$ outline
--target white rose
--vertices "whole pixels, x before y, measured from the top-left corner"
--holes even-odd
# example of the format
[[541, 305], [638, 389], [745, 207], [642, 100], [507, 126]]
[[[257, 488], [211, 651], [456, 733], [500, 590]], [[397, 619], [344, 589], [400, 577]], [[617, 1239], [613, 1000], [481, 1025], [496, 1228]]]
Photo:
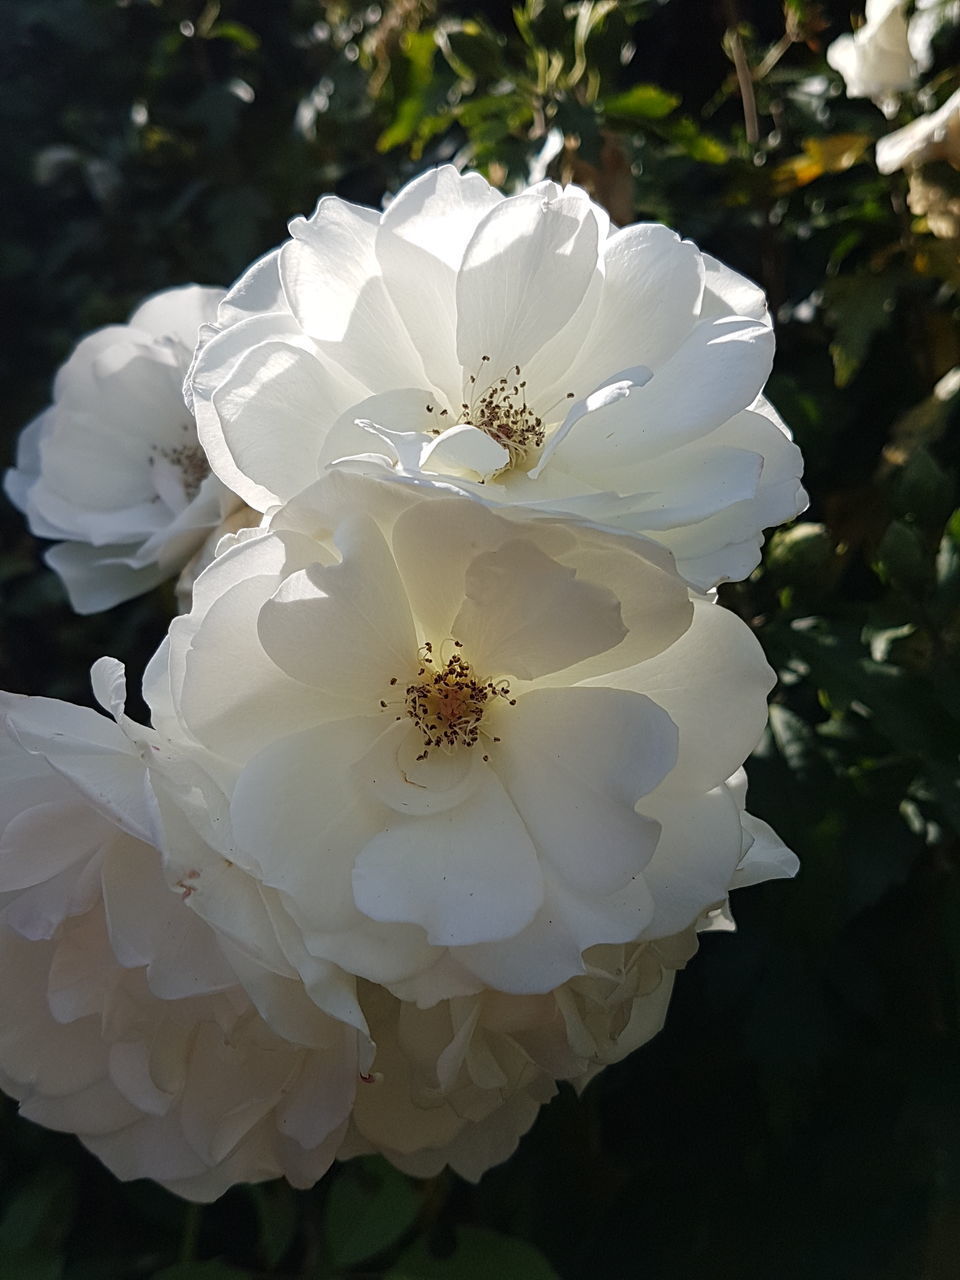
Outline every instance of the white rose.
[[914, 169], [924, 164], [944, 159], [956, 168], [960, 168], [960, 90], [956, 90], [938, 110], [920, 117], [904, 127], [878, 140], [876, 147], [876, 164], [881, 173], [888, 174], [900, 169]]
[[225, 514], [240, 504], [210, 471], [197, 439], [195, 422], [183, 402], [182, 381], [189, 366], [200, 325], [214, 316], [224, 290], [188, 285], [161, 293], [140, 304], [127, 325], [112, 325], [85, 337], [55, 377], [53, 403], [21, 434], [16, 465], [4, 478], [8, 497], [24, 511], [35, 535], [59, 541], [45, 557], [63, 580], [74, 608], [83, 614], [99, 611], [147, 590], [175, 574], [190, 560]]
[[904, 0], [866, 0], [866, 21], [856, 32], [841, 36], [828, 47], [826, 57], [829, 65], [843, 77], [848, 98], [871, 98], [889, 117], [896, 113], [900, 93], [913, 87], [920, 69], [911, 49]]
[[[655, 1035], [664, 1021], [674, 974], [696, 950], [694, 927], [652, 942], [592, 947], [581, 973], [551, 992], [511, 995], [489, 988], [422, 1006], [366, 981], [357, 987], [327, 964], [299, 953], [303, 982], [289, 961], [299, 955], [279, 894], [256, 882], [205, 840], [227, 816], [194, 748], [137, 727], [122, 714], [123, 670], [106, 658], [94, 668], [95, 691], [118, 725], [84, 708], [0, 694], [0, 961], [0, 1085], [19, 1100], [25, 1117], [75, 1134], [121, 1178], [151, 1177], [187, 1199], [211, 1200], [235, 1183], [284, 1175], [296, 1186], [311, 1186], [336, 1157], [377, 1150], [409, 1173], [429, 1176], [447, 1165], [472, 1179], [509, 1155], [561, 1078], [579, 1087]], [[746, 833], [738, 873], [745, 883], [794, 870], [776, 839]], [[343, 1018], [320, 1011], [316, 1000], [340, 1000]], [[731, 796], [742, 807], [742, 780], [731, 779]]]
[[933, 63], [932, 43], [941, 27], [946, 23], [956, 24], [960, 19], [960, 2], [956, 0], [915, 0], [913, 12], [908, 24], [908, 44], [921, 73], [927, 71]]
[[693, 927], [681, 936], [656, 944], [593, 948], [589, 955], [589, 973], [541, 995], [517, 996], [491, 990], [421, 1008], [415, 1002], [394, 1000], [383, 988], [361, 983], [363, 1005], [378, 1040], [372, 1080], [359, 1090], [340, 1157], [376, 1151], [413, 1176], [432, 1177], [446, 1166], [475, 1181], [492, 1165], [508, 1158], [562, 1078], [581, 1088], [603, 1067], [619, 1060], [653, 1037], [663, 1025], [676, 972], [697, 949]]
[[297, 1186], [311, 1186], [330, 1164], [344, 1135], [359, 1072], [369, 1061], [366, 1037], [352, 1024], [326, 1016], [307, 996], [299, 979], [270, 972], [211, 930], [188, 906], [190, 881], [171, 891], [155, 846], [141, 751], [116, 725], [86, 708], [3, 694], [0, 698], [0, 1080], [27, 1118], [76, 1135], [121, 1179], [150, 1177], [189, 1199], [212, 1200], [233, 1184], [284, 1175]]
[[[255, 264], [226, 297], [214, 329], [207, 328], [186, 388], [213, 471], [259, 511], [293, 497], [328, 462], [388, 445], [390, 464], [416, 477], [451, 483], [490, 503], [537, 505], [651, 536], [675, 552], [681, 572], [700, 588], [747, 575], [758, 562], [763, 529], [792, 517], [804, 507], [800, 457], [781, 421], [761, 393], [772, 359], [775, 339], [761, 290], [662, 226], [641, 223], [618, 230], [582, 190], [546, 182], [507, 199], [480, 178], [446, 167], [426, 173], [401, 190], [383, 215], [327, 196], [312, 217], [291, 223], [293, 239]], [[379, 433], [379, 442], [359, 430], [358, 422]]]
[[[561, 1078], [583, 1087], [603, 1066], [618, 1060], [656, 1034], [666, 1013], [674, 971], [683, 966], [694, 948], [694, 929], [690, 927], [653, 941], [590, 948], [582, 957], [582, 973], [549, 991], [519, 995], [481, 986], [447, 961], [385, 987], [366, 981], [359, 983], [359, 999], [376, 1047], [371, 1069], [363, 1076], [339, 1158], [375, 1150], [412, 1175], [431, 1176], [447, 1165], [471, 1179], [509, 1155]], [[271, 944], [254, 925], [257, 904], [264, 904], [285, 956], [299, 970], [308, 990], [317, 997], [317, 958], [308, 952], [309, 940], [295, 925], [307, 908], [263, 878], [263, 857], [248, 876], [242, 870], [252, 862], [233, 834], [228, 792], [237, 773], [234, 760], [187, 745], [189, 782], [171, 772], [169, 757], [153, 753], [150, 767], [167, 828], [168, 861], [191, 886], [190, 905], [215, 926], [260, 955]], [[673, 916], [661, 916], [664, 931], [694, 910], [694, 902], [712, 901], [696, 928], [733, 928], [721, 883], [734, 887], [795, 874], [797, 862], [766, 824], [744, 812], [746, 777], [741, 769], [720, 789], [739, 814], [740, 827], [712, 889], [706, 879], [693, 891], [682, 891]], [[289, 813], [289, 797], [316, 786], [319, 760], [299, 732], [292, 743], [304, 756], [284, 786], [284, 795], [262, 793], [259, 801], [306, 832], [298, 852], [308, 860], [327, 849], [322, 818], [313, 837], [305, 820]], [[161, 655], [151, 676], [156, 719], [175, 735], [182, 729], [163, 683], [170, 674], [169, 654]], [[660, 877], [704, 877], [680, 832], [663, 851]], [[384, 934], [377, 938], [358, 925], [350, 955], [364, 972], [383, 962]], [[200, 582], [194, 616], [224, 604], [213, 570]], [[267, 696], [269, 685], [244, 645], [237, 654], [246, 684]], [[329, 486], [322, 512], [356, 509], [364, 488], [351, 480], [337, 503], [330, 500]], [[285, 513], [301, 535], [321, 515], [307, 503]], [[228, 580], [238, 588], [249, 583], [253, 562], [235, 559]], [[281, 716], [308, 693], [303, 685], [285, 689], [290, 698]], [[709, 858], [710, 818], [722, 812], [718, 805], [698, 836]], [[231, 715], [220, 727], [231, 739], [241, 727]], [[181, 667], [181, 637], [173, 637], [173, 668]], [[267, 704], [255, 695], [254, 719], [267, 713]], [[226, 630], [238, 620], [225, 609], [219, 622]], [[276, 735], [278, 726], [263, 724], [264, 738]], [[359, 591], [357, 600], [365, 609], [371, 594]], [[230, 555], [217, 562], [222, 573]], [[271, 694], [285, 692], [273, 681]], [[191, 631], [190, 618], [177, 625]]]
[[658, 546], [567, 519], [528, 520], [514, 507], [496, 514], [470, 498], [334, 471], [273, 516], [270, 529], [242, 531], [196, 582], [192, 613], [176, 620], [144, 683], [156, 726], [166, 738], [188, 740], [203, 751], [203, 768], [227, 797], [209, 841], [230, 840], [229, 860], [278, 895], [308, 954], [426, 1003], [492, 986], [517, 993], [545, 992], [583, 970], [582, 952], [592, 946], [676, 934], [726, 894], [744, 847], [740, 808], [727, 783], [763, 731], [772, 676], [753, 634], [735, 615], [704, 599], [694, 600]]

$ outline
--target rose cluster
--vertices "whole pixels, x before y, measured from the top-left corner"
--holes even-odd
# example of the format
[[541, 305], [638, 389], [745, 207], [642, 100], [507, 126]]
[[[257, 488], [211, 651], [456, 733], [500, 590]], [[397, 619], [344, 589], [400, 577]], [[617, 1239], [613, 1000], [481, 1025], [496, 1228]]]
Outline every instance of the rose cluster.
[[943, 97], [946, 88], [957, 83], [955, 66], [932, 76], [926, 84], [919, 85], [920, 77], [934, 68], [934, 42], [960, 23], [960, 0], [918, 0], [910, 7], [907, 0], [867, 0], [864, 24], [853, 34], [842, 35], [827, 48], [827, 62], [841, 74], [848, 98], [869, 97], [890, 120], [912, 114], [913, 119], [876, 140], [875, 162], [880, 174], [889, 175], [902, 169], [908, 181], [907, 205], [934, 238], [951, 241], [960, 240], [960, 199], [944, 167], [960, 168], [960, 87]]
[[544, 182], [507, 198], [476, 176], [441, 167], [403, 187], [382, 214], [328, 197], [228, 291], [184, 287], [146, 301], [129, 323], [87, 336], [57, 376], [52, 406], [26, 430], [7, 484], [81, 612], [105, 608], [176, 574], [183, 608], [143, 676], [150, 728], [126, 716], [122, 666], [108, 657], [93, 666], [93, 691], [107, 715], [45, 699], [0, 694], [0, 954], [0, 1082], [32, 1120], [76, 1134], [121, 1178], [151, 1177], [190, 1199], [210, 1200], [234, 1183], [280, 1176], [309, 1187], [335, 1159], [374, 1150], [417, 1176], [449, 1166], [471, 1179], [508, 1155], [562, 1079], [578, 1087], [656, 1034], [699, 929], [730, 927], [729, 890], [795, 870], [795, 860], [766, 825], [746, 812], [743, 762], [762, 734], [773, 676], [748, 625], [716, 601], [716, 584], [745, 577], [758, 563], [763, 531], [803, 509], [800, 454], [762, 391], [774, 353], [771, 322], [760, 289], [658, 224], [616, 228], [582, 190]]
[[[841, 74], [848, 98], [871, 98], [891, 120], [900, 112], [902, 96], [916, 89], [921, 75], [931, 70], [934, 60], [933, 45], [942, 27], [960, 22], [959, 0], [918, 0], [910, 7], [907, 0], [867, 0], [864, 22], [854, 33], [842, 35], [828, 47], [826, 55], [829, 65]], [[931, 161], [946, 160], [957, 167], [960, 156], [960, 90], [951, 95], [939, 109], [925, 114], [877, 141], [876, 164], [883, 175], [905, 168], [908, 173]], [[920, 98], [929, 99], [935, 90], [933, 83], [920, 89]], [[935, 78], [937, 88], [946, 77]]]

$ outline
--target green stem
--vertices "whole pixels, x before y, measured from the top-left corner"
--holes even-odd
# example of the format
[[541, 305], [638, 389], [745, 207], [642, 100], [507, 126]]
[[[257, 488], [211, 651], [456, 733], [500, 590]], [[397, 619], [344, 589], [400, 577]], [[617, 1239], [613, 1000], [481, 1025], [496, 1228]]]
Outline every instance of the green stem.
[[182, 1263], [188, 1263], [196, 1260], [201, 1224], [202, 1207], [195, 1203], [191, 1203], [186, 1206], [180, 1243], [178, 1261]]

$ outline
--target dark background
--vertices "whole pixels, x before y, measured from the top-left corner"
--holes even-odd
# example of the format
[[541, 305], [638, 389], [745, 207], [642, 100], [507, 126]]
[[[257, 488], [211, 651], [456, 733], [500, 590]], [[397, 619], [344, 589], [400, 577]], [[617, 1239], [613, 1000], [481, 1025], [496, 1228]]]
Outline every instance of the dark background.
[[[186, 281], [226, 285], [326, 191], [371, 204], [427, 165], [456, 157], [509, 188], [522, 182], [549, 126], [564, 129], [568, 144], [550, 173], [586, 184], [617, 218], [660, 219], [765, 285], [778, 315], [779, 355], [769, 391], [806, 453], [811, 506], [800, 527], [773, 535], [761, 571], [722, 595], [755, 629], [780, 677], [768, 734], [750, 765], [751, 809], [770, 821], [803, 861], [799, 879], [739, 892], [733, 904], [740, 932], [708, 938], [678, 984], [665, 1031], [577, 1098], [565, 1086], [512, 1159], [473, 1187], [451, 1176], [416, 1184], [371, 1159], [336, 1169], [313, 1192], [241, 1187], [201, 1212], [148, 1184], [119, 1185], [71, 1138], [43, 1132], [4, 1108], [0, 1172], [0, 1276], [13, 1280], [365, 1276], [470, 1280], [716, 1277], [720, 1280], [952, 1280], [960, 1271], [960, 926], [958, 746], [960, 742], [960, 513], [957, 508], [958, 409], [930, 398], [936, 381], [958, 363], [958, 241], [938, 238], [909, 210], [904, 175], [878, 176], [871, 143], [891, 126], [869, 101], [847, 101], [822, 52], [850, 23], [847, 3], [681, 0], [586, 6], [529, 3], [516, 22], [509, 4], [318, 4], [302, 0], [2, 0], [0, 62], [0, 273], [4, 305], [0, 454], [12, 462], [18, 428], [46, 404], [53, 372], [85, 331], [124, 318], [145, 294]], [[105, 652], [126, 660], [134, 680], [166, 629], [172, 598], [162, 591], [86, 620], [75, 617], [17, 511], [2, 505], [0, 688], [89, 702], [89, 663]], [[957, 86], [958, 32], [946, 24], [927, 81], [936, 102]], [[944, 164], [927, 175], [951, 199], [960, 182]], [[756, 74], [747, 88], [733, 70], [738, 51]], [[553, 75], [542, 75], [543, 51], [558, 55]], [[896, 125], [921, 110], [908, 96]], [[756, 98], [756, 137], [743, 92]]]

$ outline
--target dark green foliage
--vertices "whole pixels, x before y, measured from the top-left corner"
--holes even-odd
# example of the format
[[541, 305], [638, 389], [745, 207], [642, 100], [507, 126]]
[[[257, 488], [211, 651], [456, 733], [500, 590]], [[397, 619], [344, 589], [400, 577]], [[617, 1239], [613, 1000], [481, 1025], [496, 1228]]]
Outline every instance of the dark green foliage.
[[[869, 101], [848, 101], [822, 59], [826, 43], [848, 28], [848, 3], [780, 5], [764, 0], [522, 4], [321, 3], [305, 0], [3, 0], [0, 269], [5, 295], [3, 461], [12, 460], [17, 429], [46, 403], [51, 375], [84, 331], [125, 316], [144, 294], [187, 280], [226, 284], [325, 191], [372, 204], [424, 166], [459, 155], [505, 185], [521, 182], [554, 125], [567, 134], [550, 174], [585, 184], [618, 220], [661, 219], [765, 286], [779, 320], [777, 361], [769, 392], [806, 453], [811, 507], [802, 524], [770, 538], [763, 568], [721, 597], [754, 627], [780, 677], [767, 734], [750, 766], [751, 804], [801, 855], [800, 878], [739, 893], [737, 936], [708, 937], [678, 987], [664, 1033], [577, 1098], [563, 1088], [513, 1159], [472, 1187], [448, 1176], [417, 1184], [373, 1159], [338, 1168], [311, 1193], [278, 1185], [238, 1189], [201, 1211], [148, 1184], [118, 1185], [73, 1139], [40, 1131], [5, 1108], [0, 1166], [0, 1278], [15, 1280], [229, 1280], [233, 1277], [389, 1277], [393, 1280], [683, 1279], [700, 1273], [724, 1280], [953, 1280], [960, 1255], [960, 656], [960, 397], [939, 381], [960, 363], [958, 241], [940, 240], [908, 209], [904, 176], [878, 176], [870, 149], [887, 124]], [[110, 652], [138, 673], [164, 633], [171, 603], [162, 591], [93, 619], [74, 618], [18, 514], [3, 507], [0, 565], [0, 688], [86, 701], [89, 663]], [[937, 38], [936, 100], [956, 88], [957, 31]], [[734, 72], [735, 52], [755, 71], [747, 85]]]

